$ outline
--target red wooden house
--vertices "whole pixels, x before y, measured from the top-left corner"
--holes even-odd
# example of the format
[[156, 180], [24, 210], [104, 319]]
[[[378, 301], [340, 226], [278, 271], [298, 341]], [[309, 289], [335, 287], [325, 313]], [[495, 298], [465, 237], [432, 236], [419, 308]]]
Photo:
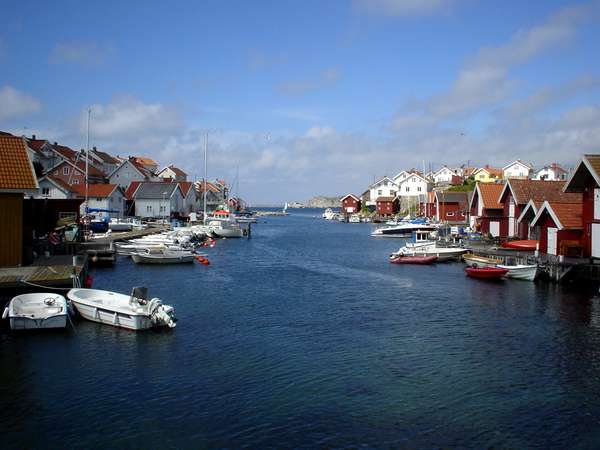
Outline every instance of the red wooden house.
[[469, 197], [467, 192], [457, 192], [437, 191], [435, 194], [435, 200], [436, 220], [443, 222], [456, 223], [464, 223], [468, 221], [469, 203]]
[[341, 198], [341, 208], [344, 213], [352, 214], [360, 212], [361, 206], [361, 199], [356, 196], [352, 194], [348, 194]]
[[579, 196], [579, 202], [561, 203], [544, 201], [531, 225], [535, 227], [539, 227], [539, 249], [541, 253], [546, 253], [550, 255], [579, 256], [583, 256], [583, 248], [582, 244], [583, 231], [582, 208], [581, 196]]
[[431, 218], [436, 217], [436, 213], [435, 192], [431, 191], [426, 193], [423, 197], [419, 196], [420, 197], [419, 210], [419, 215], [424, 217]]
[[[64, 160], [49, 170], [48, 173], [52, 175], [55, 179], [59, 179], [68, 185], [85, 184], [85, 161], [72, 162]], [[103, 183], [106, 181], [104, 173], [92, 165], [88, 163], [88, 180], [90, 184], [95, 183]]]
[[398, 196], [394, 197], [378, 197], [376, 200], [376, 211], [379, 216], [388, 217], [396, 214], [399, 210], [400, 203]]
[[582, 232], [581, 241], [583, 249], [583, 256], [588, 257], [600, 258], [600, 155], [584, 155], [584, 156], [566, 183], [564, 189], [568, 193], [582, 193]]
[[507, 237], [518, 237], [522, 239], [537, 238], [536, 236], [532, 236], [531, 223], [544, 201], [568, 203], [572, 201], [578, 201], [577, 197], [563, 192], [564, 181], [547, 181], [511, 178], [506, 183], [499, 198], [499, 203], [503, 204], [503, 215], [507, 222]]
[[477, 182], [470, 204], [470, 224], [483, 234], [490, 234], [495, 237], [507, 237], [508, 225], [506, 218], [503, 215], [504, 205], [498, 202], [501, 193], [504, 187], [503, 184]]

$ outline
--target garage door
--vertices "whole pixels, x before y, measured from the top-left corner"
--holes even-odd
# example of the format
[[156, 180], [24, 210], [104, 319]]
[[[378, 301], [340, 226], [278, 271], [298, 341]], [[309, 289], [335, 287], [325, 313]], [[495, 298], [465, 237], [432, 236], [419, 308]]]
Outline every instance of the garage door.
[[500, 233], [500, 222], [496, 221], [491, 221], [490, 224], [490, 234], [494, 237], [498, 237]]
[[547, 249], [547, 253], [551, 255], [557, 255], [557, 235], [558, 229], [556, 228], [548, 228], [547, 230], [548, 240]]
[[591, 236], [592, 243], [592, 247], [591, 256], [593, 257], [600, 258], [600, 224], [594, 224], [596, 223], [592, 224], [592, 238]]

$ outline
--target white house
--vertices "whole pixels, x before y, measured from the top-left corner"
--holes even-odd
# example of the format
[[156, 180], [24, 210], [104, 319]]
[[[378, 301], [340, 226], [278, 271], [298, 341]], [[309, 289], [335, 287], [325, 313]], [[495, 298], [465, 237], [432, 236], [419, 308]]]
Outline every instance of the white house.
[[416, 173], [411, 173], [398, 187], [398, 195], [404, 197], [410, 197], [424, 195], [431, 191], [433, 187], [433, 183]]
[[188, 175], [184, 171], [172, 165], [169, 165], [157, 173], [157, 176], [164, 179], [170, 179], [176, 181], [186, 181]]
[[396, 197], [398, 190], [398, 186], [396, 183], [386, 176], [374, 183], [369, 187], [370, 193], [370, 200], [366, 205], [376, 205], [376, 201], [378, 197]]
[[154, 178], [151, 172], [144, 167], [136, 163], [131, 159], [129, 159], [124, 161], [114, 170], [107, 176], [110, 184], [118, 184], [122, 189], [126, 189], [132, 181], [152, 181]]
[[566, 181], [568, 178], [568, 173], [566, 170], [555, 163], [544, 167], [536, 171], [533, 180], [559, 181]]
[[392, 180], [395, 184], [399, 186], [401, 182], [402, 182], [411, 174], [403, 169], [402, 171], [395, 175], [392, 179]]
[[198, 197], [195, 188], [192, 182], [186, 181], [182, 181], [177, 183], [178, 184], [182, 194], [182, 213], [185, 215], [189, 215], [189, 213], [199, 211]]
[[135, 216], [142, 217], [168, 218], [174, 215], [179, 215], [183, 214], [183, 196], [178, 183], [150, 182], [145, 182], [140, 184], [134, 195], [135, 201]]
[[48, 175], [38, 179], [39, 191], [35, 193], [33, 197], [37, 199], [70, 199], [76, 197], [73, 188], [60, 179]]
[[[93, 214], [99, 217], [122, 217], [124, 212], [124, 192], [120, 186], [116, 184], [88, 184], [88, 208], [91, 210], [97, 209], [102, 211], [93, 212]], [[85, 186], [81, 185], [75, 185], [78, 197], [85, 197]]]
[[437, 184], [449, 184], [452, 180], [452, 176], [456, 176], [456, 172], [445, 166], [433, 174], [433, 181]]
[[89, 162], [101, 170], [106, 174], [112, 173], [121, 163], [121, 161], [105, 152], [100, 151], [94, 146], [93, 149], [89, 151]]
[[520, 160], [517, 160], [513, 162], [502, 168], [503, 174], [503, 179], [514, 178], [528, 178], [530, 173], [532, 169], [532, 166]]

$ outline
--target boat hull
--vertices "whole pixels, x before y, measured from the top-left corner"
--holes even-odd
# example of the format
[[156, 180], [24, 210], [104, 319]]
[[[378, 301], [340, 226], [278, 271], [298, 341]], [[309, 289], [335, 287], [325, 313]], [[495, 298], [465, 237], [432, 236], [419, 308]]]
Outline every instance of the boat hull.
[[39, 319], [19, 316], [14, 316], [10, 317], [10, 326], [11, 330], [20, 330], [43, 329], [53, 329], [66, 328], [67, 322], [67, 314], [61, 314], [43, 319]]
[[534, 281], [536, 277], [537, 273], [537, 265], [523, 265], [515, 266], [497, 265], [497, 267], [508, 270], [506, 277], [509, 278], [528, 281]]
[[474, 278], [482, 279], [495, 280], [501, 279], [508, 273], [508, 269], [503, 269], [491, 267], [479, 268], [475, 268], [467, 267], [465, 270], [467, 276]]
[[[13, 330], [25, 330], [65, 328], [67, 324], [68, 309], [66, 299], [61, 295], [49, 293], [34, 293], [32, 294], [24, 294], [14, 297], [6, 308], [5, 315], [9, 318], [10, 328]], [[49, 298], [52, 303], [45, 303]]]
[[170, 256], [166, 257], [153, 255], [145, 255], [132, 253], [131, 257], [134, 262], [140, 264], [171, 264], [192, 263], [194, 260], [194, 255]]
[[85, 304], [71, 299], [75, 307], [79, 313], [84, 319], [95, 322], [133, 330], [144, 330], [154, 327], [149, 317], [142, 315], [134, 315], [117, 312]]
[[426, 265], [434, 263], [438, 260], [438, 256], [397, 256], [390, 259], [390, 262], [394, 264], [411, 264]]

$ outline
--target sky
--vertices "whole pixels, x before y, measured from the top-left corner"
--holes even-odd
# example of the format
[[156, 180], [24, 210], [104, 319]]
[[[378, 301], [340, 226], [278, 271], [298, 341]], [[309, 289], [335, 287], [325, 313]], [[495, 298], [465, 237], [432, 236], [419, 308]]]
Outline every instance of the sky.
[[208, 134], [208, 178], [223, 178], [239, 186], [240, 196], [255, 204], [306, 200], [315, 195], [360, 194], [377, 178], [411, 168], [490, 164], [501, 167], [519, 158], [539, 167], [554, 162], [572, 166], [582, 154], [600, 151], [600, 1], [355, 0], [185, 1], [128, 1], [78, 2], [72, 1], [6, 2], [0, 22], [0, 130], [40, 137], [78, 149], [86, 146], [87, 109], [91, 109], [90, 145], [117, 155], [152, 156], [161, 166], [175, 164], [194, 178], [203, 177], [203, 136]]

